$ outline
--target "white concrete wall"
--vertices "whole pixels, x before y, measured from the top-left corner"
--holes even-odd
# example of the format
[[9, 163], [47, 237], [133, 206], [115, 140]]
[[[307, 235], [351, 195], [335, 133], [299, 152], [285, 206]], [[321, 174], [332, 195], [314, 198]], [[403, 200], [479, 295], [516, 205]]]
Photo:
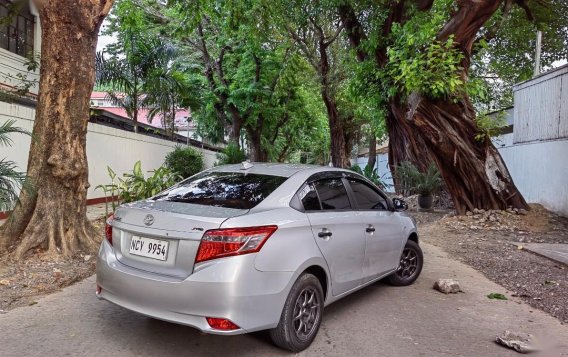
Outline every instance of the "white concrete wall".
[[[35, 114], [35, 110], [31, 108], [0, 101], [0, 123], [3, 123], [9, 120], [16, 120], [15, 125], [31, 132], [33, 129], [33, 118]], [[0, 146], [0, 160], [5, 158], [16, 162], [22, 172], [27, 166], [29, 148], [31, 141], [30, 137], [26, 135], [13, 134], [9, 136], [13, 141], [13, 145], [8, 147]]]
[[[136, 161], [140, 160], [144, 171], [153, 170], [161, 166], [167, 153], [173, 150], [176, 144], [169, 141], [148, 136], [125, 131], [99, 124], [89, 123], [87, 137], [87, 152], [89, 167], [89, 181], [91, 185], [88, 192], [88, 198], [97, 198], [105, 196], [102, 190], [94, 190], [97, 185], [110, 183], [107, 169], [108, 165], [119, 175], [132, 169]], [[34, 109], [0, 101], [0, 124], [12, 118], [16, 120], [15, 125], [29, 130], [33, 130], [33, 120], [35, 113]], [[6, 158], [16, 162], [22, 172], [26, 170], [30, 143], [30, 137], [15, 134], [10, 137], [15, 141], [11, 147], [0, 147], [0, 158]], [[202, 148], [194, 148], [202, 153], [206, 169], [212, 167], [216, 159], [216, 153]]]
[[527, 201], [531, 203], [540, 203], [548, 209], [559, 213], [568, 217], [568, 139], [551, 141], [535, 142], [499, 148], [501, 154], [511, 174], [516, 185]]

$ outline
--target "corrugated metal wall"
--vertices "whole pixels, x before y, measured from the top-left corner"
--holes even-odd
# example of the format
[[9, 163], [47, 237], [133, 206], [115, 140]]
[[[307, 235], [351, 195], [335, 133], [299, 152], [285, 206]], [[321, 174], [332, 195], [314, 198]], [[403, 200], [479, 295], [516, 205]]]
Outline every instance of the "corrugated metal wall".
[[568, 138], [568, 66], [564, 66], [556, 70], [552, 71], [530, 80], [519, 84], [514, 87], [514, 143], [523, 143], [535, 141], [543, 141], [564, 138]]
[[562, 81], [561, 88], [562, 88], [560, 96], [560, 106], [559, 127], [559, 137], [564, 138], [568, 138], [568, 68], [562, 76]]

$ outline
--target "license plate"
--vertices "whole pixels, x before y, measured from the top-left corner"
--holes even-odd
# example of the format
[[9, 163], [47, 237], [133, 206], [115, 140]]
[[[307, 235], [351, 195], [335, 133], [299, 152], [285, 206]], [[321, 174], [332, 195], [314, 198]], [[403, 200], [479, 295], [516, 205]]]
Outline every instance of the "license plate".
[[146, 257], [163, 261], [167, 259], [168, 245], [169, 242], [165, 241], [148, 238], [143, 237], [133, 236], [131, 241], [130, 250], [129, 249], [130, 254]]

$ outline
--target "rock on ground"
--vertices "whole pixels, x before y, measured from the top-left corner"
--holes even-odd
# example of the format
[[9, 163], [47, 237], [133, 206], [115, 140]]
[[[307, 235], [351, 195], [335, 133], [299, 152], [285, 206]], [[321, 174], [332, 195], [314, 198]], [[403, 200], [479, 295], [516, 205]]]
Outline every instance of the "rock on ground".
[[460, 285], [458, 281], [451, 279], [440, 279], [435, 282], [433, 287], [434, 289], [446, 294], [451, 294], [456, 293], [463, 292]]
[[506, 330], [504, 333], [496, 337], [496, 342], [502, 345], [515, 350], [520, 353], [529, 353], [538, 351], [539, 349], [534, 345], [533, 336], [529, 334], [523, 333], [517, 333]]

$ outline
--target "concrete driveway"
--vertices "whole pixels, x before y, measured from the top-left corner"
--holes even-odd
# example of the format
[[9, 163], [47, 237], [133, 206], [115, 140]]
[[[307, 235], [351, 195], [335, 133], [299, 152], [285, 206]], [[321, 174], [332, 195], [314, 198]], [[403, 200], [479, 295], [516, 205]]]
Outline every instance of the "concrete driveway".
[[[396, 288], [380, 283], [368, 287], [328, 307], [324, 313], [324, 320], [316, 340], [310, 348], [299, 355], [310, 356], [510, 356], [519, 354], [493, 343], [495, 336], [508, 329], [546, 336], [548, 346], [560, 346], [546, 356], [568, 355], [568, 327], [562, 325], [555, 319], [512, 298], [508, 301], [490, 300], [485, 295], [494, 292], [506, 293], [505, 289], [493, 283], [471, 268], [449, 258], [437, 247], [424, 244], [426, 264], [421, 278], [412, 287]], [[267, 334], [263, 332], [240, 336], [228, 337], [204, 335], [193, 329], [148, 318], [96, 299], [94, 295], [94, 276], [58, 293], [43, 298], [35, 305], [16, 309], [0, 316], [0, 356], [96, 356], [173, 356], [288, 355], [285, 351], [272, 347]], [[439, 278], [456, 278], [461, 282], [465, 293], [454, 295], [445, 295], [432, 290], [432, 283]]]

